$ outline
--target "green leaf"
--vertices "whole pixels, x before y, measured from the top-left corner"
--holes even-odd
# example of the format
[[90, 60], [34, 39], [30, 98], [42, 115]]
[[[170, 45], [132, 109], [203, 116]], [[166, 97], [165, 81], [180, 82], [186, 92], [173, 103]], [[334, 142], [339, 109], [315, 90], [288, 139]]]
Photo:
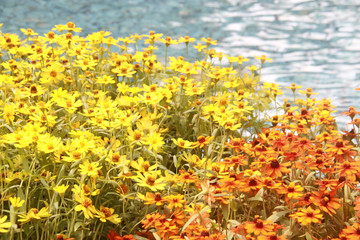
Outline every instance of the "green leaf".
[[267, 218], [267, 222], [268, 221], [276, 222], [277, 221], [284, 216], [290, 211], [286, 210], [284, 211], [274, 212], [271, 216]]
[[155, 239], [157, 240], [161, 240], [161, 238], [154, 232], [153, 234]]
[[312, 240], [313, 239], [311, 235], [307, 232], [305, 234], [306, 240]]
[[254, 197], [247, 199], [250, 201], [263, 201], [263, 198], [264, 188], [261, 188], [258, 192]]
[[[26, 200], [25, 194], [24, 193], [22, 189], [22, 188], [19, 187], [18, 189], [17, 196], [18, 197], [22, 200]], [[25, 212], [26, 210], [26, 201], [19, 209], [20, 212]]]

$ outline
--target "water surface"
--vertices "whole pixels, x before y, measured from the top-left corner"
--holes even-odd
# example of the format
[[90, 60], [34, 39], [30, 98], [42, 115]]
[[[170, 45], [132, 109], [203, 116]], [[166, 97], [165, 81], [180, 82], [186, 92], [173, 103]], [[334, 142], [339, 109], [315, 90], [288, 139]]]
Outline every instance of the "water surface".
[[[359, 85], [360, 71], [360, 0], [348, 0], [344, 1], [332, 0], [212, 0], [131, 0], [127, 1], [97, 0], [86, 1], [70, 0], [47, 1], [37, 0], [0, 0], [2, 7], [0, 11], [0, 22], [4, 23], [3, 32], [21, 33], [20, 28], [32, 28], [39, 33], [46, 33], [56, 24], [64, 24], [69, 21], [75, 22], [77, 26], [83, 28], [83, 36], [95, 31], [106, 30], [112, 32], [114, 37], [127, 36], [134, 33], [142, 34], [154, 30], [176, 38], [185, 35], [189, 35], [198, 39], [202, 37], [211, 37], [218, 40], [219, 44], [216, 49], [227, 54], [249, 57], [264, 54], [272, 58], [274, 62], [264, 66], [262, 80], [279, 83], [284, 87], [292, 83], [301, 84], [304, 88], [311, 87], [320, 94], [316, 98], [332, 98], [339, 112], [345, 111], [350, 105], [360, 109], [360, 93], [354, 90]], [[345, 118], [338, 118], [343, 122]]]

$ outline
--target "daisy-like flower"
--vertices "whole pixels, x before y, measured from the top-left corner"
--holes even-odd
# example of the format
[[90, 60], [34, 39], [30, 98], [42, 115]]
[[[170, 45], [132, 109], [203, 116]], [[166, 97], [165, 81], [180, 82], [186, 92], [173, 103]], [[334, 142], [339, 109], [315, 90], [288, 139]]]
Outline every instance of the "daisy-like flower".
[[163, 140], [163, 138], [160, 133], [156, 132], [153, 133], [148, 135], [147, 135], [144, 142], [145, 144], [149, 145], [149, 149], [151, 152], [151, 150], [157, 153], [162, 147], [165, 143]]
[[131, 78], [133, 74], [137, 73], [136, 72], [134, 69], [134, 66], [131, 64], [126, 63], [128, 62], [124, 62], [118, 67], [113, 69], [112, 72], [117, 74], [117, 76], [126, 77]]
[[12, 206], [16, 209], [22, 207], [25, 201], [26, 200], [21, 200], [20, 197], [10, 197], [9, 200]]
[[148, 192], [147, 191], [146, 196], [145, 196], [139, 193], [137, 195], [141, 200], [145, 201], [144, 204], [147, 205], [151, 205], [156, 204], [154, 205], [159, 206], [163, 205], [164, 199], [162, 198], [160, 193], [152, 194], [154, 193]]
[[53, 190], [56, 192], [63, 198], [65, 193], [69, 186], [70, 185], [66, 185], [66, 187], [63, 183], [62, 185], [54, 187]]
[[179, 43], [183, 43], [188, 44], [197, 40], [194, 38], [188, 37], [190, 36], [186, 36], [185, 37], [181, 37], [180, 36]]
[[195, 46], [193, 46], [194, 48], [198, 50], [198, 52], [201, 52], [205, 47], [206, 49], [206, 46], [199, 43]]
[[314, 204], [320, 208], [323, 211], [329, 214], [329, 215], [336, 214], [336, 212], [335, 210], [340, 208], [343, 205], [339, 202], [341, 202], [341, 199], [335, 197], [335, 196], [337, 192], [338, 191], [334, 190], [330, 192], [327, 190], [320, 192], [313, 192], [314, 197], [312, 199]]
[[210, 140], [211, 142], [214, 138], [214, 136], [206, 136], [208, 137], [203, 136], [199, 136], [197, 139], [197, 142], [192, 143], [194, 144], [194, 148], [197, 147], [203, 148], [210, 143]]
[[41, 135], [40, 141], [37, 144], [37, 146], [38, 150], [39, 150], [46, 153], [51, 153], [56, 151], [60, 149], [62, 145], [61, 138], [56, 137], [49, 134], [44, 134], [46, 135]]
[[273, 227], [270, 223], [272, 222], [270, 221], [264, 221], [260, 219], [260, 216], [256, 215], [254, 220], [251, 222], [246, 222], [245, 228], [248, 234], [249, 232], [249, 234], [253, 233], [258, 236], [259, 235], [268, 235], [272, 233], [273, 231]]
[[23, 214], [19, 215], [19, 223], [20, 221], [23, 225], [24, 224], [30, 221], [35, 220], [41, 220], [42, 218], [46, 218], [51, 216], [51, 213], [50, 215], [49, 211], [48, 207], [43, 207], [43, 208], [39, 210], [35, 208], [30, 209], [26, 214]]
[[177, 45], [178, 43], [178, 41], [177, 40], [173, 40], [171, 37], [167, 37], [164, 39], [159, 39], [159, 41], [163, 43], [167, 46], [172, 45]]
[[287, 89], [291, 89], [294, 94], [296, 90], [302, 88], [302, 86], [301, 85], [297, 85], [294, 83], [292, 83], [290, 87], [286, 87]]
[[169, 205], [167, 206], [169, 209], [176, 208], [182, 208], [183, 204], [187, 201], [184, 200], [184, 195], [178, 194], [176, 195], [171, 195], [164, 197], [164, 201], [169, 203]]
[[192, 142], [185, 140], [181, 138], [177, 138], [179, 139], [173, 139], [173, 142], [178, 146], [182, 148], [188, 148], [186, 149], [194, 148], [193, 146], [194, 144]]
[[7, 220], [7, 216], [2, 216], [4, 217], [0, 218], [0, 233], [7, 233], [8, 231], [7, 229], [11, 227], [11, 222], [4, 222]]
[[304, 209], [299, 209], [296, 213], [289, 215], [292, 218], [297, 219], [297, 220], [300, 224], [305, 225], [313, 223], [321, 223], [322, 218], [323, 220], [323, 215], [321, 214], [319, 209], [314, 210], [309, 206], [308, 208]]
[[102, 84], [114, 84], [115, 82], [115, 81], [111, 76], [107, 75], [103, 75], [102, 77], [98, 77], [96, 81], [97, 83]]
[[57, 105], [64, 108], [67, 111], [72, 114], [73, 113], [78, 110], [77, 109], [77, 108], [82, 106], [83, 104], [81, 100], [76, 100], [76, 97], [74, 96], [72, 96], [68, 98], [61, 98], [57, 101]]
[[75, 210], [78, 211], [82, 211], [86, 219], [93, 218], [97, 211], [95, 207], [94, 205], [93, 207], [92, 201], [90, 198], [86, 197], [83, 191], [80, 191], [80, 193], [74, 193], [74, 197], [77, 202], [80, 203], [80, 204], [75, 207]]
[[133, 179], [137, 182], [139, 186], [141, 186], [149, 188], [153, 191], [155, 192], [160, 190], [164, 190], [164, 188], [166, 185], [165, 178], [163, 177], [158, 178], [158, 174], [156, 172], [154, 173], [150, 173], [146, 172], [142, 174], [140, 173], [138, 173], [138, 175], [133, 177]]
[[341, 231], [346, 235], [346, 239], [352, 240], [356, 240], [360, 239], [360, 223], [356, 222], [351, 226], [348, 226], [344, 229]]
[[135, 161], [131, 161], [131, 164], [130, 162], [131, 167], [135, 168], [138, 172], [142, 173], [146, 172], [150, 172], [154, 171], [157, 167], [157, 165], [156, 164], [150, 165], [151, 164], [147, 161], [146, 161], [141, 157], [140, 157]]
[[290, 172], [290, 170], [286, 167], [290, 165], [290, 163], [288, 162], [284, 163], [280, 163], [277, 159], [273, 158], [266, 164], [265, 170], [267, 175], [273, 178], [280, 177], [284, 174], [286, 174]]
[[92, 162], [90, 163], [87, 161], [82, 164], [79, 165], [80, 169], [79, 170], [82, 175], [86, 175], [90, 177], [95, 177], [99, 175], [99, 171], [102, 167], [101, 165], [99, 168], [99, 163], [97, 162]]
[[262, 64], [266, 61], [270, 62], [274, 61], [270, 58], [267, 58], [266, 55], [263, 55], [259, 56], [255, 56], [255, 58], [261, 61], [261, 65]]
[[99, 211], [98, 209], [95, 216], [100, 219], [100, 221], [104, 222], [109, 221], [115, 224], [119, 224], [121, 222], [121, 218], [118, 217], [118, 214], [112, 214], [114, 213], [114, 209], [102, 206], [101, 206]]
[[213, 39], [209, 37], [207, 38], [201, 38], [201, 41], [205, 42], [207, 45], [208, 46], [213, 45], [217, 45], [217, 40], [213, 40]]
[[42, 78], [40, 81], [43, 83], [47, 83], [51, 84], [53, 83], [57, 84], [57, 83], [65, 78], [65, 75], [62, 73], [66, 70], [65, 69], [60, 63], [53, 63], [51, 66], [43, 70], [43, 71], [41, 74]]
[[313, 92], [313, 89], [311, 88], [307, 88], [306, 90], [302, 90], [298, 91], [302, 94], [304, 94], [308, 97], [306, 98], [309, 98], [313, 95], [320, 94], [318, 93]]
[[285, 201], [289, 201], [289, 199], [300, 199], [303, 195], [304, 188], [298, 185], [295, 185], [295, 182], [291, 182], [288, 186], [284, 186], [277, 191], [281, 194], [286, 194], [285, 199]]

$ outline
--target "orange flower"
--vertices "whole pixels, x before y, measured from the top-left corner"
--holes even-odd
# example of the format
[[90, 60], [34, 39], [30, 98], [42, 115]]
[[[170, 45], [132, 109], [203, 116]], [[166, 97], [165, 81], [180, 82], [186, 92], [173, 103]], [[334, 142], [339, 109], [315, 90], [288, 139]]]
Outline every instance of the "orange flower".
[[306, 193], [299, 201], [294, 204], [294, 205], [303, 206], [307, 206], [311, 205], [312, 201], [311, 203], [311, 198], [312, 194], [310, 193]]
[[148, 214], [146, 215], [144, 220], [141, 221], [142, 225], [143, 223], [143, 228], [146, 229], [151, 228], [149, 227], [154, 227], [157, 222], [164, 221], [166, 218], [166, 216], [159, 213], [154, 213], [152, 214]]
[[334, 168], [338, 169], [334, 172], [339, 172], [340, 174], [340, 176], [348, 176], [351, 181], [355, 181], [356, 179], [356, 174], [358, 174], [359, 170], [359, 162], [353, 162], [345, 161], [341, 163], [337, 163], [337, 166]]
[[148, 192], [147, 191], [146, 196], [143, 195], [138, 193], [138, 197], [143, 200], [145, 201], [144, 205], [149, 205], [156, 204], [154, 205], [159, 206], [163, 205], [163, 200], [160, 193], [152, 194], [154, 193]]
[[178, 233], [179, 230], [175, 223], [170, 221], [165, 221], [161, 224], [159, 224], [155, 227], [157, 228], [157, 232], [159, 235], [161, 239], [170, 239], [168, 238]]
[[342, 112], [341, 116], [342, 115], [345, 115], [350, 117], [352, 121], [353, 119], [354, 118], [356, 114], [360, 114], [360, 112], [357, 112], [353, 106], [350, 106], [348, 112]]
[[178, 182], [187, 183], [194, 183], [198, 181], [198, 177], [193, 174], [193, 171], [189, 170], [188, 172], [183, 169], [179, 170], [180, 175], [175, 177]]
[[322, 218], [323, 220], [323, 215], [321, 214], [319, 209], [313, 210], [310, 206], [306, 209], [299, 209], [296, 213], [289, 215], [292, 218], [297, 219], [297, 220], [300, 224], [305, 225], [313, 223], [321, 223]]
[[260, 240], [285, 240], [287, 239], [285, 234], [280, 236], [277, 236], [275, 233], [267, 236], [263, 235], [258, 237], [257, 239]]
[[335, 209], [339, 209], [342, 205], [339, 202], [342, 200], [333, 196], [337, 195], [336, 194], [336, 190], [330, 192], [326, 190], [322, 192], [314, 192], [313, 195], [314, 193], [313, 203], [317, 206], [323, 211], [327, 213], [332, 216], [332, 214], [336, 214], [336, 213]]
[[273, 159], [269, 158], [272, 160], [268, 162], [265, 167], [265, 171], [266, 175], [272, 177], [272, 178], [281, 177], [283, 173], [286, 174], [290, 172], [290, 170], [286, 167], [290, 165], [290, 163], [279, 163], [278, 159], [272, 158]]
[[243, 185], [238, 186], [238, 189], [243, 192], [250, 192], [251, 190], [251, 194], [256, 194], [264, 185], [262, 179], [259, 178], [255, 176], [250, 176], [252, 177], [247, 177], [242, 180], [242, 183]]
[[312, 149], [314, 146], [311, 140], [307, 138], [302, 138], [297, 141], [295, 141], [294, 146], [296, 148], [304, 151], [305, 150]]
[[245, 142], [246, 141], [242, 138], [235, 138], [233, 139], [230, 135], [231, 140], [230, 141], [225, 143], [225, 145], [229, 148], [234, 149], [236, 153], [240, 152], [240, 149], [244, 146]]
[[289, 201], [291, 199], [299, 199], [303, 196], [303, 192], [304, 188], [298, 185], [295, 186], [295, 182], [291, 182], [288, 186], [284, 186], [277, 191], [281, 194], [286, 194], [285, 199], [285, 201]]
[[186, 216], [184, 210], [176, 209], [174, 213], [173, 211], [171, 214], [171, 218], [170, 216], [172, 222], [173, 222], [179, 226], [181, 226], [185, 224], [185, 220]]
[[219, 180], [220, 185], [221, 183], [221, 188], [226, 191], [231, 192], [235, 189], [237, 188], [242, 189], [243, 183], [244, 182], [240, 182], [233, 177], [231, 177], [228, 175]]
[[348, 227], [344, 229], [343, 228], [342, 233], [346, 235], [346, 239], [349, 240], [359, 240], [360, 238], [360, 223], [356, 222], [355, 222], [353, 226], [346, 226]]
[[352, 151], [350, 150], [354, 147], [352, 145], [348, 144], [348, 141], [344, 141], [340, 138], [339, 138], [332, 142], [335, 144], [329, 144], [325, 145], [328, 147], [329, 154], [330, 153], [334, 156], [336, 160], [340, 161], [344, 160], [348, 160], [348, 159], [353, 157], [357, 155], [356, 151]]
[[198, 147], [203, 148], [208, 144], [214, 139], [214, 136], [209, 137], [211, 136], [204, 137], [206, 136], [200, 136], [197, 138], [197, 142], [192, 143], [194, 144], [194, 147]]
[[186, 201], [184, 199], [184, 195], [178, 194], [178, 195], [174, 196], [176, 195], [171, 195], [164, 197], [164, 201], [168, 202], [170, 204], [167, 206], [169, 209], [176, 208], [181, 208]]
[[250, 222], [246, 222], [245, 228], [248, 234], [254, 233], [256, 235], [269, 235], [273, 233], [273, 227], [274, 226], [270, 225], [271, 221], [262, 221], [258, 215], [256, 215], [254, 221]]

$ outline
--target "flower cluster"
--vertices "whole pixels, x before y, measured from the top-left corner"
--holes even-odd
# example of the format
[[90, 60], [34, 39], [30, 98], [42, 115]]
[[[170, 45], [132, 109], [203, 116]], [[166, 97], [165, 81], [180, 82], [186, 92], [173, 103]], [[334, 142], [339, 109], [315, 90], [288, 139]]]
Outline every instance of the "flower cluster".
[[[240, 56], [229, 56], [215, 50], [216, 40], [204, 38], [199, 42], [188, 36], [175, 39], [154, 32], [114, 39], [110, 32], [100, 31], [81, 38], [77, 34], [82, 29], [71, 22], [64, 25], [57, 25], [42, 37], [31, 29], [22, 29], [24, 40], [15, 34], [0, 33], [0, 189], [1, 197], [0, 234], [3, 239], [165, 239], [210, 239], [257, 239], [261, 240], [288, 239], [360, 239], [360, 195], [358, 190], [360, 171], [358, 148], [359, 142], [360, 112], [353, 107], [343, 114], [350, 118], [350, 131], [339, 131], [333, 114], [334, 108], [329, 99], [315, 100], [313, 89], [298, 90], [302, 87], [294, 84], [288, 87], [294, 96], [293, 100], [278, 98], [284, 93], [279, 84], [260, 82], [262, 66], [273, 60], [264, 55], [255, 57], [254, 65], [246, 64], [250, 59]], [[172, 45], [184, 45], [184, 56], [166, 56]], [[189, 51], [196, 48], [197, 59], [189, 59]], [[140, 49], [140, 42], [146, 47]]]

